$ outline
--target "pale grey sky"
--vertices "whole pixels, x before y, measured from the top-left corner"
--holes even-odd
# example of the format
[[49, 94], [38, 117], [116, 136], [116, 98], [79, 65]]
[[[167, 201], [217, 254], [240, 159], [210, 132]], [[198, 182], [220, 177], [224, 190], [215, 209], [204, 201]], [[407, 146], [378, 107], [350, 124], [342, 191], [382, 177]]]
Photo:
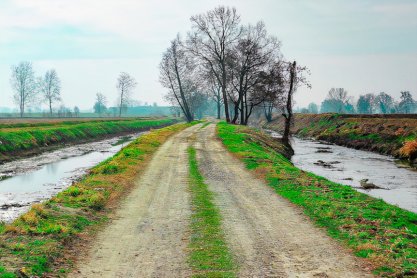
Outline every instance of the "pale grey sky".
[[164, 89], [158, 84], [158, 66], [161, 54], [179, 31], [184, 35], [190, 28], [189, 16], [207, 11], [220, 4], [236, 7], [242, 18], [243, 23], [254, 23], [260, 20], [264, 21], [270, 33], [278, 37], [283, 43], [282, 51], [285, 57], [308, 67], [311, 71], [312, 90], [301, 88], [296, 95], [297, 106], [305, 106], [312, 101], [320, 103], [331, 87], [344, 87], [353, 97], [363, 93], [384, 91], [398, 98], [401, 90], [410, 90], [417, 99], [417, 1], [397, 0], [349, 0], [225, 0], [221, 1], [169, 0], [155, 0], [149, 1], [129, 0], [0, 0], [0, 106], [14, 106], [9, 82], [11, 65], [26, 60], [33, 62], [36, 73], [40, 75], [50, 68], [56, 68], [62, 81], [62, 95], [64, 104], [71, 107], [78, 105], [83, 109], [92, 108], [96, 92], [103, 92], [112, 106], [116, 98], [115, 80], [121, 71], [130, 72], [139, 82], [133, 98], [146, 102], [163, 104]]

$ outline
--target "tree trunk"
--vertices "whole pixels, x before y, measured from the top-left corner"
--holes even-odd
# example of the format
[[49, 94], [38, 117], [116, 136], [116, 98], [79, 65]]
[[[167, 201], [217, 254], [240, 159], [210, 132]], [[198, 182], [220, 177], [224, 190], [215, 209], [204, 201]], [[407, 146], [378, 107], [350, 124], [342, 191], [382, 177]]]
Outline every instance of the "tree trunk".
[[226, 70], [225, 63], [223, 60], [222, 65], [222, 82], [221, 86], [222, 88], [223, 102], [224, 100], [225, 114], [226, 122], [229, 123], [230, 123], [229, 107], [227, 98], [226, 85]]
[[119, 115], [119, 119], [121, 116], [122, 110], [123, 100], [124, 88], [122, 88], [120, 99]]
[[50, 113], [50, 117], [52, 117], [52, 103], [51, 99], [49, 99], [49, 103]]
[[220, 99], [218, 99], [217, 102], [217, 119], [220, 119], [221, 117], [221, 106]]
[[287, 101], [286, 105], [287, 113], [283, 115], [285, 119], [285, 124], [284, 133], [282, 139], [283, 144], [292, 149], [289, 141], [290, 135], [290, 130], [293, 113], [292, 110], [292, 98], [294, 86], [295, 73], [296, 67], [296, 62], [294, 61], [290, 69], [290, 87], [288, 93]]

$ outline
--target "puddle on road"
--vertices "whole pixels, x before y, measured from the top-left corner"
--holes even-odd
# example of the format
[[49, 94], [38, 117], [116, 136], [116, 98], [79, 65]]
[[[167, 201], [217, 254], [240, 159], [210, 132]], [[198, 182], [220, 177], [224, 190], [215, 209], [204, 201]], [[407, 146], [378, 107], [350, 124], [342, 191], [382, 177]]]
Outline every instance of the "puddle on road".
[[[355, 189], [366, 194], [382, 199], [389, 203], [417, 213], [417, 171], [398, 160], [391, 157], [378, 154], [325, 143], [313, 140], [306, 140], [297, 138], [293, 138], [293, 147], [296, 154], [291, 158], [294, 165], [302, 169], [324, 177], [335, 182], [355, 187]], [[361, 179], [369, 179], [369, 182], [387, 190], [379, 189], [367, 190], [359, 189]], [[279, 133], [271, 132], [271, 136], [276, 137], [280, 137]]]
[[72, 146], [60, 149], [49, 153], [45, 153], [38, 156], [14, 161], [0, 165], [0, 221], [8, 222], [14, 219], [21, 214], [28, 210], [31, 204], [44, 201], [55, 195], [67, 187], [74, 181], [78, 179], [85, 174], [88, 169], [96, 165], [102, 161], [112, 156], [128, 143], [139, 136], [144, 133], [139, 133], [128, 136], [123, 136], [96, 142]]

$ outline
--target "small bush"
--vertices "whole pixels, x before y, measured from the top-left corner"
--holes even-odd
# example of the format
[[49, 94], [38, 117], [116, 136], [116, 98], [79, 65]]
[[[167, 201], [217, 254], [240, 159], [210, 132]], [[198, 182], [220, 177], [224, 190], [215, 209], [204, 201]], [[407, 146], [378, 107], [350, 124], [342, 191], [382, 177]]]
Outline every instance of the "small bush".
[[108, 175], [118, 173], [120, 169], [119, 168], [118, 166], [114, 165], [108, 165], [104, 166], [101, 172], [104, 174]]
[[102, 193], [98, 193], [93, 195], [88, 199], [88, 206], [93, 209], [96, 210], [100, 210], [104, 208], [106, 200]]
[[34, 204], [32, 207], [32, 209], [38, 216], [45, 217], [47, 214], [45, 208], [43, 204]]
[[73, 186], [69, 187], [66, 191], [66, 193], [70, 195], [71, 196], [76, 197], [83, 193], [83, 189], [82, 189], [78, 187]]
[[23, 222], [31, 226], [34, 226], [38, 224], [39, 223], [39, 219], [38, 216], [34, 210], [30, 210], [30, 211], [20, 217]]

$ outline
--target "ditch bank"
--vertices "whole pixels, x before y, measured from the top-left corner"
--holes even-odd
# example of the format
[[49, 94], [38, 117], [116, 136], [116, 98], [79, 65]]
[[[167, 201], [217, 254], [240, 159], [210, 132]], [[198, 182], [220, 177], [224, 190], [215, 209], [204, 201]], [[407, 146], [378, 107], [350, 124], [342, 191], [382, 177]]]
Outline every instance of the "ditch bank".
[[[302, 138], [312, 138], [352, 148], [371, 151], [404, 159], [415, 162], [417, 158], [417, 115], [412, 114], [408, 115], [404, 114], [399, 115], [395, 114], [391, 115], [351, 115], [329, 114], [294, 114], [294, 124], [292, 128], [293, 133]], [[272, 122], [267, 123], [263, 120], [260, 124], [265, 128], [279, 132], [282, 132], [284, 128], [284, 122], [282, 117], [275, 117]]]
[[370, 264], [375, 275], [386, 277], [400, 277], [417, 275], [417, 214], [405, 210], [389, 204], [380, 199], [374, 198], [344, 185], [333, 182], [311, 173], [303, 171], [294, 166], [285, 156], [276, 145], [278, 141], [267, 135], [249, 128], [221, 123], [217, 126], [218, 136], [228, 150], [244, 162], [246, 166], [254, 175], [263, 179], [277, 193], [303, 209], [305, 214], [311, 218], [317, 225], [327, 230], [328, 234], [348, 248], [358, 257], [363, 258]]
[[57, 149], [67, 145], [85, 143], [121, 135], [148, 130], [152, 128], [159, 128], [173, 124], [176, 121], [172, 119], [145, 119], [140, 119], [101, 121], [96, 120], [92, 121], [70, 122], [49, 122], [42, 125], [26, 123], [22, 125], [0, 125], [0, 164], [6, 162], [14, 160], [18, 158], [26, 157]]
[[150, 132], [135, 140], [115, 155], [92, 168], [86, 176], [49, 200], [41, 204], [33, 205], [31, 209], [10, 224], [0, 224], [0, 277], [30, 277], [46, 275], [50, 272], [52, 276], [64, 276], [74, 266], [74, 261], [81, 249], [88, 245], [96, 230], [105, 223], [120, 201], [131, 190], [138, 175], [142, 173], [158, 148], [174, 134], [192, 125], [193, 124], [177, 124]]

